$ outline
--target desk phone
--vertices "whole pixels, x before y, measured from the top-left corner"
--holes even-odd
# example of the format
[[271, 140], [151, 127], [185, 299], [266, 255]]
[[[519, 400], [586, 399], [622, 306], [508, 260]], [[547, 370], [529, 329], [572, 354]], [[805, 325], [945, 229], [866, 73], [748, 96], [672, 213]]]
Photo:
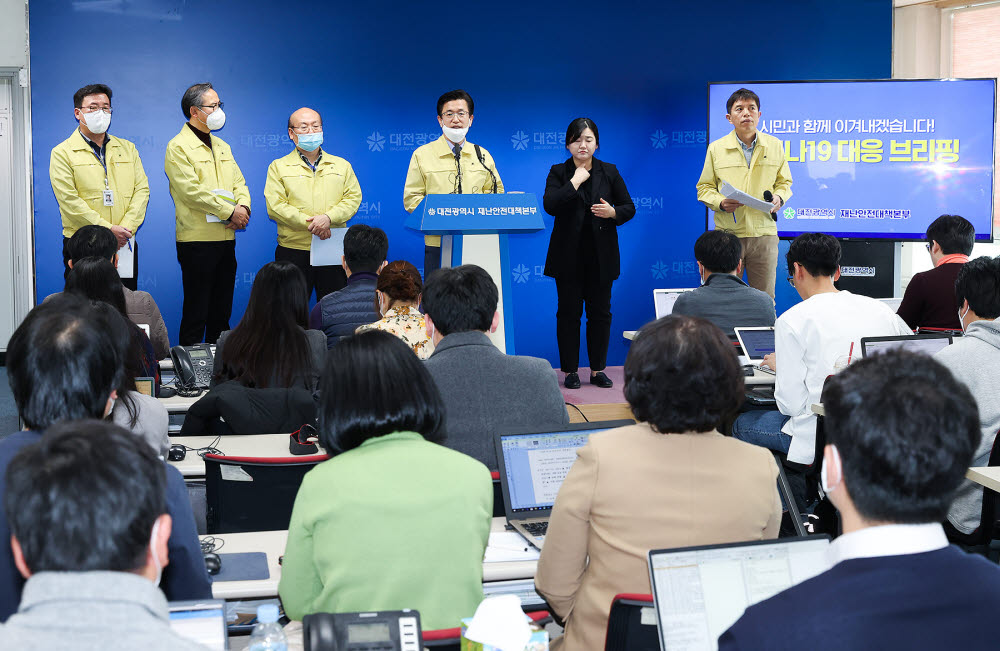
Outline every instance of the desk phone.
[[416, 610], [405, 609], [398, 611], [388, 611], [361, 613], [316, 613], [303, 617], [303, 635], [305, 651], [422, 651], [422, 641], [419, 614]]
[[210, 386], [214, 363], [214, 347], [207, 344], [199, 344], [191, 346], [175, 346], [169, 350], [174, 366], [174, 372], [177, 378], [177, 387], [185, 389], [204, 389]]

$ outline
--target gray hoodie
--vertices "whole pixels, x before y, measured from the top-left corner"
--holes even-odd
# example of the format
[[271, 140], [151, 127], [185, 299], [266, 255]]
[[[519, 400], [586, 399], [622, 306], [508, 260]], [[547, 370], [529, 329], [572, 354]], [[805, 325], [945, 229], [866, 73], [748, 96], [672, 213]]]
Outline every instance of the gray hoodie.
[[[982, 320], [970, 324], [964, 337], [959, 338], [936, 354], [935, 359], [945, 365], [955, 377], [969, 388], [978, 405], [982, 434], [972, 465], [977, 466], [986, 466], [1000, 425], [1000, 323], [996, 320]], [[979, 526], [981, 517], [983, 488], [966, 479], [961, 486], [948, 514], [948, 521], [962, 533], [971, 533]]]

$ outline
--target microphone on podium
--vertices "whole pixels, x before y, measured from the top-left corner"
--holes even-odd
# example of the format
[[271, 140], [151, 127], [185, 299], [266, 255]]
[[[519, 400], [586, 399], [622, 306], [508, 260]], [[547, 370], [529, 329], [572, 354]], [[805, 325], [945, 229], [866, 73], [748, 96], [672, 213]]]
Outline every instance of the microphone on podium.
[[[765, 190], [763, 193], [763, 199], [769, 202], [773, 202], [774, 197], [771, 191]], [[778, 217], [776, 212], [770, 212], [770, 217], [771, 215], [772, 220], [776, 222]]]
[[457, 175], [457, 187], [456, 194], [462, 194], [462, 172], [460, 158], [461, 146], [454, 148], [454, 156], [456, 161]]

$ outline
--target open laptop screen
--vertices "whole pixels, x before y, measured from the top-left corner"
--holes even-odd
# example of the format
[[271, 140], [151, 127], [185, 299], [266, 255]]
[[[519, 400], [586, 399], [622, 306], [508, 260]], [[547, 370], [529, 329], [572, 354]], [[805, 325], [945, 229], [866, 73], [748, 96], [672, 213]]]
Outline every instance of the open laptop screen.
[[176, 601], [169, 604], [171, 628], [179, 635], [194, 642], [198, 643], [213, 651], [226, 651], [228, 647], [228, 637], [226, 625], [226, 615], [225, 602], [221, 600], [205, 600], [203, 601]]
[[866, 357], [894, 349], [901, 348], [911, 352], [933, 355], [952, 343], [952, 336], [948, 334], [929, 334], [925, 335], [875, 337], [861, 338], [862, 357]]
[[675, 303], [678, 297], [685, 292], [692, 291], [693, 288], [679, 288], [675, 289], [658, 289], [654, 290], [654, 305], [656, 318], [658, 319], [671, 314]]
[[775, 334], [773, 328], [736, 328], [735, 330], [744, 352], [747, 358], [751, 360], [761, 360], [768, 354], [775, 352]]
[[737, 621], [746, 608], [826, 570], [829, 566], [827, 551], [830, 541], [828, 536], [810, 536], [788, 539], [650, 551], [649, 562], [661, 647], [665, 651], [700, 651], [717, 649], [717, 638]]
[[571, 425], [554, 431], [531, 433], [501, 434], [499, 440], [501, 467], [509, 496], [510, 513], [531, 516], [531, 512], [548, 510], [552, 508], [559, 489], [575, 459], [577, 450], [585, 444], [591, 434], [632, 423], [632, 421], [605, 421], [607, 422]]

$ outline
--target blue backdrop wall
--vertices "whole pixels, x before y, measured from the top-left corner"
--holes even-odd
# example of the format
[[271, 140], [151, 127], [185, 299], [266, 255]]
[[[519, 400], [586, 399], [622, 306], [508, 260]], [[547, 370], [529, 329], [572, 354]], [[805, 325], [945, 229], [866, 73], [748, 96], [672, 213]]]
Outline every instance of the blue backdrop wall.
[[[179, 99], [190, 83], [212, 81], [226, 105], [227, 126], [217, 134], [229, 143], [251, 189], [254, 220], [236, 239], [239, 266], [232, 324], [242, 315], [256, 269], [273, 258], [276, 230], [266, 214], [263, 192], [267, 164], [291, 150], [285, 127], [289, 112], [304, 105], [324, 114], [325, 149], [352, 162], [365, 195], [355, 220], [380, 226], [390, 235], [390, 259], [406, 258], [422, 266], [422, 238], [403, 228], [402, 188], [409, 157], [416, 147], [439, 136], [434, 102], [443, 91], [464, 87], [476, 100], [475, 120], [468, 138], [491, 151], [507, 188], [537, 193], [540, 201], [548, 168], [568, 156], [561, 142], [572, 118], [587, 115], [599, 125], [602, 146], [597, 156], [617, 164], [638, 207], [635, 219], [621, 228], [622, 276], [614, 285], [610, 364], [622, 364], [627, 349], [619, 334], [653, 318], [652, 288], [694, 286], [698, 280], [691, 247], [706, 221], [694, 189], [705, 155], [707, 82], [748, 79], [888, 78], [891, 73], [891, 0], [712, 2], [534, 2], [445, 4], [395, 1], [277, 3], [264, 0], [221, 0], [193, 3], [182, 0], [32, 0], [30, 7], [35, 233], [38, 300], [62, 287], [60, 218], [48, 179], [49, 151], [73, 131], [72, 94], [81, 85], [101, 81], [113, 87], [115, 111], [110, 133], [135, 141], [150, 180], [151, 197], [144, 226], [139, 230], [141, 288], [154, 294], [175, 342], [182, 297], [174, 241], [173, 207], [162, 166], [166, 145], [184, 123]], [[541, 276], [552, 218], [546, 232], [510, 238], [517, 353], [556, 359], [554, 281]], [[779, 281], [778, 312], [798, 298]]]

